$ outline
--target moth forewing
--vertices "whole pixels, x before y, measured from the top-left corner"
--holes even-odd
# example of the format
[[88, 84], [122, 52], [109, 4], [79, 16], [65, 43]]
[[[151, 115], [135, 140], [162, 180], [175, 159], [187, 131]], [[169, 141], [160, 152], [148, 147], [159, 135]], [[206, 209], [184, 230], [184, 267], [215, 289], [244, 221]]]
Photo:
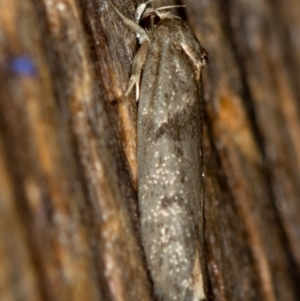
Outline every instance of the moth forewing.
[[[175, 300], [195, 301], [206, 300], [204, 249], [203, 209], [202, 154], [202, 109], [200, 85], [201, 71], [207, 61], [207, 54], [190, 29], [179, 17], [143, 7], [143, 11], [140, 15], [140, 24], [146, 24], [144, 30], [146, 36], [141, 43], [141, 47], [146, 47], [142, 54], [138, 52], [134, 60], [134, 65], [129, 88], [140, 83], [138, 118], [137, 150], [138, 170], [138, 193], [142, 241], [156, 296], [162, 301]], [[131, 24], [130, 28], [139, 36], [141, 29], [135, 30], [136, 25]]]

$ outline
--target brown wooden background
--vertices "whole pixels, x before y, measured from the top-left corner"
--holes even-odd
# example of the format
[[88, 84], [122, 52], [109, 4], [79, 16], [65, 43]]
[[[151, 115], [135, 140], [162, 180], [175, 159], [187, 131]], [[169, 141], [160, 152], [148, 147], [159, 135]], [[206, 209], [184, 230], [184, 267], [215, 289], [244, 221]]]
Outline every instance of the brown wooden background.
[[[129, 78], [132, 60], [137, 47], [136, 38], [122, 23], [104, 0], [0, 0], [0, 300], [44, 300], [51, 301], [114, 300], [118, 301], [153, 300], [151, 285], [140, 245], [136, 188], [136, 105], [133, 92], [126, 100], [122, 96]], [[300, 2], [296, 0], [185, 0], [186, 10], [177, 10], [189, 24], [209, 53], [210, 63], [203, 74], [204, 98], [206, 106], [204, 132], [206, 247], [209, 278], [209, 292], [211, 300], [230, 301], [253, 300], [276, 301], [300, 301]], [[132, 18], [137, 4], [130, 0], [113, 2], [125, 16]], [[178, 3], [182, 1], [157, 1], [155, 5]]]

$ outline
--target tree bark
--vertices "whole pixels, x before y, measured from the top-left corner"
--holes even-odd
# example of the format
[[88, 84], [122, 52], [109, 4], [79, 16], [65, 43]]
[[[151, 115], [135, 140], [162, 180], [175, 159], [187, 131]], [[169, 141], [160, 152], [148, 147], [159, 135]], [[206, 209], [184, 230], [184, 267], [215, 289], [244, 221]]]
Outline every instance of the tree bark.
[[[154, 300], [152, 285], [141, 245], [137, 199], [136, 126], [137, 107], [134, 92], [127, 97], [123, 97], [129, 78], [133, 58], [138, 46], [135, 35], [126, 27], [105, 0], [0, 0], [0, 289], [0, 300], [115, 300], [119, 301]], [[210, 62], [203, 74], [205, 109], [204, 140], [204, 164], [205, 232], [209, 298], [213, 300], [231, 300], [295, 301], [300, 299], [300, 120], [299, 115], [300, 85], [300, 2], [295, 0], [280, 1], [252, 0], [205, 0], [163, 1], [156, 0], [155, 6], [185, 3], [186, 8], [177, 12], [186, 20], [209, 54]], [[133, 19], [136, 3], [130, 0], [120, 1], [114, 0], [114, 5], [127, 17]]]

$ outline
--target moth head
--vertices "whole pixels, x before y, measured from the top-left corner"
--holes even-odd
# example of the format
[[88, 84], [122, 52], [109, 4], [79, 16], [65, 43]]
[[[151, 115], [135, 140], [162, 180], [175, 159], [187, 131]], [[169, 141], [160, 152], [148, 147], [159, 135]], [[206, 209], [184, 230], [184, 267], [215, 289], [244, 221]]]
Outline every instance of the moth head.
[[171, 12], [161, 11], [168, 9], [178, 7], [186, 7], [183, 5], [178, 5], [166, 6], [158, 8], [147, 8], [147, 5], [156, 0], [150, 0], [139, 5], [138, 6], [135, 14], [135, 18], [136, 22], [144, 28], [148, 29], [150, 31], [158, 24], [161, 19], [167, 18], [172, 16]]
[[144, 3], [139, 4], [137, 7], [135, 14], [135, 19], [136, 23], [138, 23], [139, 24], [142, 17], [145, 11], [148, 4], [154, 1], [155, 0], [150, 0]]
[[201, 49], [201, 64], [204, 69], [209, 62], [208, 53], [202, 46]]
[[158, 13], [155, 9], [151, 8], [147, 8], [144, 12], [139, 23], [143, 28], [149, 31], [150, 31], [160, 22], [161, 18], [160, 13]]

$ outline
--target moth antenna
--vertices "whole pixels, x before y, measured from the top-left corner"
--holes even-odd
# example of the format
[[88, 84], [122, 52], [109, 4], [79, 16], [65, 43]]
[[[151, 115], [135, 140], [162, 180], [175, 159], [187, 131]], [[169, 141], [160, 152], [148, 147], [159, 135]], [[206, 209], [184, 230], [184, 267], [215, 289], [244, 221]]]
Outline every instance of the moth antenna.
[[[160, 7], [154, 10], [161, 10], [174, 8], [179, 7], [186, 7], [186, 5], [171, 5], [173, 6], [168, 6]], [[151, 0], [153, 1], [155, 0]]]
[[140, 23], [139, 22], [148, 4], [154, 1], [157, 1], [155, 0], [150, 0], [144, 3], [139, 4], [137, 7], [135, 14], [135, 19], [136, 23]]

